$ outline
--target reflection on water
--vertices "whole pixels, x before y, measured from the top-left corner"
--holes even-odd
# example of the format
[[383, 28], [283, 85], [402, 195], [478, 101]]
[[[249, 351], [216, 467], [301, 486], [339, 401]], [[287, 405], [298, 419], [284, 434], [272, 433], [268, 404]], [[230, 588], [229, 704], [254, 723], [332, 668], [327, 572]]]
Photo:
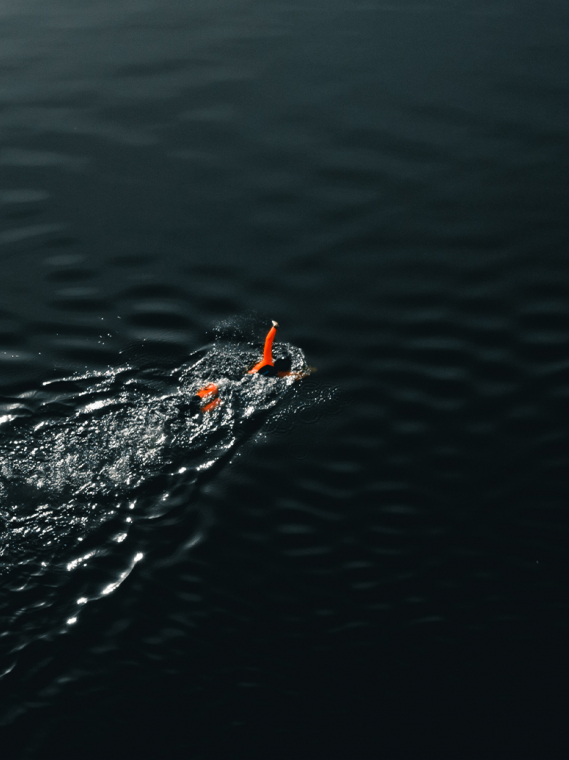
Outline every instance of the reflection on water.
[[[322, 391], [317, 398], [303, 395], [295, 376], [272, 378], [245, 374], [259, 356], [253, 345], [221, 340], [195, 354], [186, 364], [169, 370], [137, 369], [128, 365], [106, 371], [47, 381], [41, 389], [3, 403], [0, 432], [0, 558], [4, 588], [19, 592], [20, 605], [13, 602], [3, 617], [3, 643], [13, 653], [38, 636], [48, 639], [71, 607], [110, 594], [124, 581], [144, 555], [136, 535], [136, 524], [148, 520], [182, 525], [194, 507], [196, 490], [204, 476], [209, 477], [263, 424], [269, 414], [283, 419], [308, 405], [323, 403], [328, 396]], [[196, 411], [191, 402], [198, 390], [214, 380], [219, 388], [220, 403], [209, 412]], [[274, 356], [290, 355], [293, 372], [309, 372], [301, 349], [278, 342]], [[198, 526], [191, 542], [201, 539], [203, 526]], [[77, 614], [70, 615], [68, 624], [77, 623]], [[69, 576], [80, 573], [80, 582]]]

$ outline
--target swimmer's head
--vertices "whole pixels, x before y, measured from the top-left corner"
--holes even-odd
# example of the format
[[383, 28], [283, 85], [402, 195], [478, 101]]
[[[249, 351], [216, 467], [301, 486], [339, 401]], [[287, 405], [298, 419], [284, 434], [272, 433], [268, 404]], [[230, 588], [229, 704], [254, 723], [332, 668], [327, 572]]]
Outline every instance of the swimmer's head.
[[276, 377], [280, 375], [280, 373], [290, 373], [292, 366], [292, 360], [290, 356], [273, 361], [275, 364], [266, 364], [256, 371], [256, 374], [267, 377]]
[[290, 372], [292, 368], [292, 359], [290, 355], [289, 356], [275, 360], [273, 365], [276, 372]]

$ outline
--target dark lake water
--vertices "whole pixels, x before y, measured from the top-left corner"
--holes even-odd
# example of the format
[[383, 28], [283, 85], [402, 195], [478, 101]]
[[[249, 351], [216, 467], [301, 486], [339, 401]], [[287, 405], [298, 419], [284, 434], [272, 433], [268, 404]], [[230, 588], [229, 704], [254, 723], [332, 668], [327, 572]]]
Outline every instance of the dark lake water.
[[[443, 0], [439, 2], [271, 2], [151, 0], [4, 0], [0, 12], [0, 728], [5, 760], [157, 758], [196, 760], [294, 758], [566, 757], [569, 608], [569, 181], [569, 6], [560, 0]], [[275, 350], [317, 370], [299, 381], [242, 378], [258, 357], [271, 319], [280, 321]], [[187, 402], [203, 383], [221, 380], [222, 405], [192, 419]]]

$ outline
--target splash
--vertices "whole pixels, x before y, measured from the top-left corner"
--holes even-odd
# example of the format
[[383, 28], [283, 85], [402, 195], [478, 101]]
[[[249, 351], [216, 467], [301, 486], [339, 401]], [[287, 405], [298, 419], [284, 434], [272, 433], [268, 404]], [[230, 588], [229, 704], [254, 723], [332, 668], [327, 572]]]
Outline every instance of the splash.
[[[0, 624], [12, 651], [19, 649], [36, 635], [44, 637], [65, 623], [75, 625], [82, 605], [115, 592], [150, 549], [143, 523], [190, 525], [189, 544], [203, 539], [203, 522], [189, 520], [199, 485], [228, 461], [242, 443], [259, 431], [270, 416], [289, 417], [296, 405], [302, 408], [302, 384], [294, 381], [310, 373], [302, 350], [282, 342], [275, 346], [275, 357], [290, 355], [295, 376], [275, 378], [246, 374], [259, 356], [254, 344], [220, 339], [192, 355], [185, 365], [170, 370], [123, 366], [100, 373], [86, 373], [47, 382], [35, 392], [5, 402], [0, 410], [0, 572], [6, 589], [19, 595], [0, 610]], [[192, 413], [192, 398], [208, 381], [217, 383], [221, 403], [208, 413]]]

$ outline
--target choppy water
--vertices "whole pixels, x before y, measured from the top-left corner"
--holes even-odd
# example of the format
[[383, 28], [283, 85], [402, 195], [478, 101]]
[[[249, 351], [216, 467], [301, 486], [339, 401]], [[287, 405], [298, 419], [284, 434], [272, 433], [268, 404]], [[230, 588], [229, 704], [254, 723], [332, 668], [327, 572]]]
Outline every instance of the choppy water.
[[[560, 756], [566, 703], [568, 438], [567, 427], [569, 316], [568, 231], [569, 9], [562, 1], [530, 2], [349, 3], [136, 2], [17, 1], [0, 7], [0, 552], [0, 719], [8, 758], [77, 757], [375, 757], [452, 756]], [[278, 339], [318, 373], [293, 385], [242, 381], [272, 317], [282, 324]], [[186, 402], [199, 383], [225, 377], [224, 404], [198, 423], [187, 419]]]

